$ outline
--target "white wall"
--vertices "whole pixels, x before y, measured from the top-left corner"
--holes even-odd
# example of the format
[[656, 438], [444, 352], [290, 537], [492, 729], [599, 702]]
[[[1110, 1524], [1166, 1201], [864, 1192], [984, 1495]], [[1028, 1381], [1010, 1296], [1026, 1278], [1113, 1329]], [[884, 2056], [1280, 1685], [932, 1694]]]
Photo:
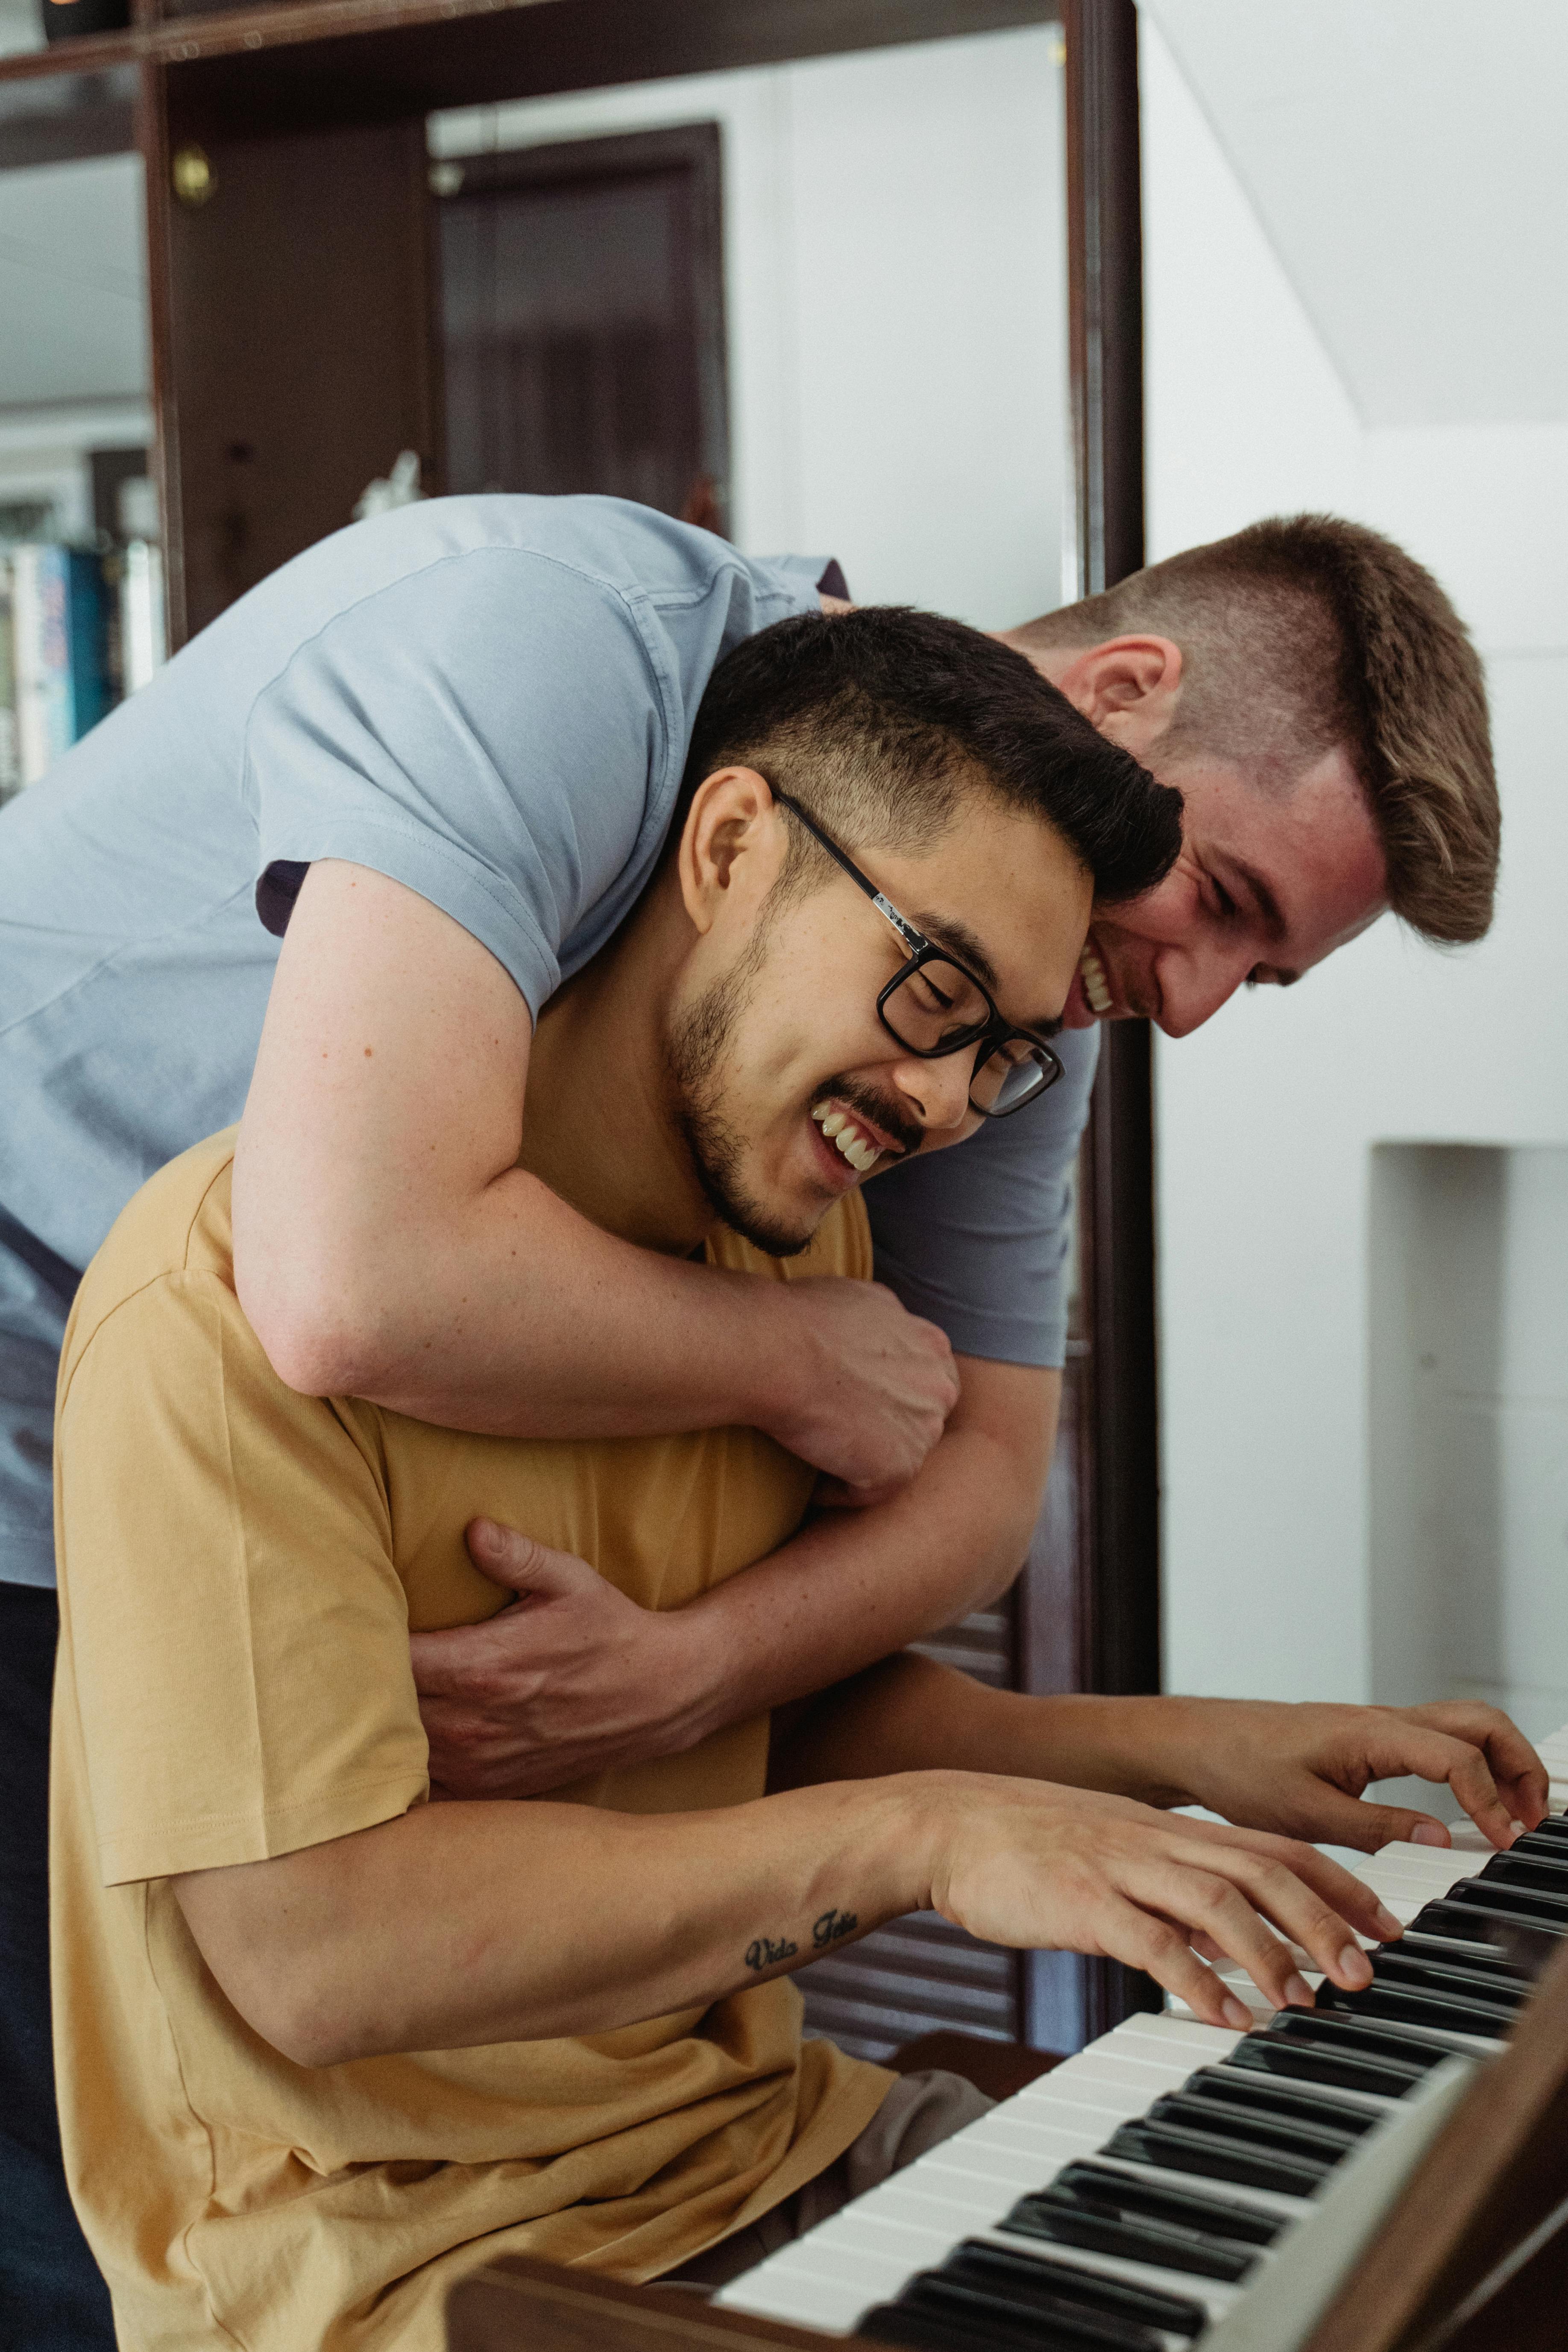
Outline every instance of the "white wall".
[[1568, 1719], [1568, 1374], [1559, 1309], [1568, 1290], [1568, 1152], [1551, 1149], [1384, 1144], [1373, 1153], [1371, 1209], [1371, 1528], [1374, 1561], [1370, 1615], [1373, 1683], [1383, 1696], [1410, 1704], [1443, 1687], [1502, 1706], [1519, 1719], [1547, 1728]]
[[431, 151], [440, 157], [684, 121], [716, 120], [722, 125], [734, 528], [743, 547], [837, 554], [858, 598], [930, 604], [986, 626], [1006, 625], [1059, 603], [1065, 459], [1065, 209], [1058, 35], [1048, 26], [435, 116]]
[[[1157, 1052], [1168, 1677], [1171, 1687], [1291, 1696], [1376, 1696], [1369, 1470], [1372, 1170], [1384, 1142], [1560, 1146], [1568, 1141], [1568, 1015], [1560, 902], [1568, 854], [1561, 714], [1568, 689], [1568, 423], [1367, 427], [1317, 334], [1266, 230], [1158, 27], [1163, 0], [1152, 0], [1142, 24], [1151, 551], [1154, 558], [1270, 512], [1324, 506], [1386, 529], [1435, 570], [1472, 626], [1487, 662], [1505, 809], [1504, 867], [1496, 927], [1479, 949], [1438, 954], [1386, 920], [1289, 993], [1243, 996], [1196, 1037]], [[1556, 1255], [1511, 1292], [1513, 1314], [1528, 1318], [1510, 1347], [1560, 1349], [1568, 1318], [1568, 1265]], [[1436, 1662], [1456, 1685], [1466, 1677], [1464, 1627]], [[1535, 1677], [1544, 1690], [1568, 1687], [1568, 1659], [1548, 1659]], [[1504, 1444], [1510, 1479], [1543, 1475]], [[1433, 152], [1434, 174], [1463, 170], [1463, 157]], [[1424, 1606], [1442, 1610], [1442, 1577], [1434, 1575]], [[1513, 1525], [1543, 1502], [1519, 1494]]]

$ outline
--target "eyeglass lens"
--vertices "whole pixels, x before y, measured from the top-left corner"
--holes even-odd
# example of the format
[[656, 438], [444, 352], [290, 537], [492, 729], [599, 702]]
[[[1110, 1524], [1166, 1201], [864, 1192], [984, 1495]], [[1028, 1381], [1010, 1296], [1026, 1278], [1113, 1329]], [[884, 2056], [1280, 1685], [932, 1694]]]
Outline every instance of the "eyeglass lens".
[[972, 978], [955, 965], [940, 959], [929, 959], [906, 974], [886, 1000], [882, 1015], [900, 1041], [920, 1054], [931, 1055], [976, 1034], [993, 1016], [989, 1004]]
[[1049, 1086], [1057, 1076], [1057, 1067], [1026, 1041], [1015, 1038], [1005, 1042], [977, 1066], [968, 1092], [972, 1107], [991, 1116], [1000, 1116], [1016, 1108]]
[[[993, 1020], [993, 1008], [968, 973], [942, 959], [929, 959], [905, 975], [882, 1005], [883, 1020], [900, 1041], [925, 1056], [963, 1048]], [[974, 1070], [969, 1098], [975, 1108], [994, 1116], [1012, 1110], [1048, 1086], [1056, 1075], [1055, 1066], [1025, 1040], [1012, 1037], [994, 1049]]]

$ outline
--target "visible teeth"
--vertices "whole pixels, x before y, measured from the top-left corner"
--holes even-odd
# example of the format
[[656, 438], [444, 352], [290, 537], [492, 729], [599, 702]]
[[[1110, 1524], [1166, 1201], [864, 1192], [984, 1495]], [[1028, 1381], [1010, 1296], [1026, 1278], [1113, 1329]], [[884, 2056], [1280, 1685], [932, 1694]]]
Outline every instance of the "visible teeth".
[[862, 1134], [847, 1114], [819, 1105], [813, 1108], [810, 1116], [819, 1126], [825, 1137], [833, 1139], [841, 1155], [859, 1172], [867, 1172], [881, 1156], [880, 1148]]
[[1112, 998], [1103, 966], [1092, 949], [1086, 944], [1079, 957], [1079, 971], [1083, 980], [1085, 995], [1092, 1012], [1102, 1016], [1111, 1012]]

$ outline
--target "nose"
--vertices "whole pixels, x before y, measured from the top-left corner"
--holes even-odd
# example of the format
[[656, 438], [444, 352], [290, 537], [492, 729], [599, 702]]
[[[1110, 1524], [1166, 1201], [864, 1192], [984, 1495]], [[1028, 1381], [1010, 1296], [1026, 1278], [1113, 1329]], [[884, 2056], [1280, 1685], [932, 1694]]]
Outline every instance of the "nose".
[[1160, 1009], [1158, 1024], [1164, 1034], [1177, 1040], [1192, 1034], [1225, 1004], [1247, 978], [1257, 959], [1250, 950], [1243, 954], [1224, 956], [1212, 953], [1161, 958], [1157, 967]]
[[930, 1060], [909, 1056], [895, 1066], [892, 1075], [899, 1090], [910, 1108], [910, 1114], [932, 1139], [952, 1139], [974, 1114], [968, 1104], [973, 1056], [965, 1052]]

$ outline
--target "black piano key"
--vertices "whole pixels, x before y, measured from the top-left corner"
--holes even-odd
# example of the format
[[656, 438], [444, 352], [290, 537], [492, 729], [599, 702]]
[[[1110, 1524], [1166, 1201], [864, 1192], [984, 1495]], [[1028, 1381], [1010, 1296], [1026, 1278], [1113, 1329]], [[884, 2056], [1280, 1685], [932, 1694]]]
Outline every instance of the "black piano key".
[[1068, 2195], [1080, 2203], [1188, 2226], [1208, 2236], [1231, 2240], [1247, 2246], [1264, 2247], [1273, 2244], [1287, 2226], [1279, 2218], [1225, 2198], [1211, 2197], [1200, 2189], [1143, 2180], [1089, 2158], [1071, 2160], [1037, 2196]]
[[[1525, 1833], [1531, 1838], [1548, 1838], [1568, 1841], [1568, 1811], [1555, 1815], [1549, 1814], [1531, 1831]], [[1522, 1838], [1515, 1843], [1523, 1843]]]
[[1061, 2305], [1126, 2320], [1168, 2334], [1191, 2338], [1202, 2333], [1209, 2316], [1205, 2305], [1192, 2297], [1110, 2277], [1041, 2255], [1018, 2253], [970, 2239], [954, 2247], [937, 2274], [997, 2295], [1027, 2318]]
[[1393, 1952], [1468, 1967], [1475, 1967], [1508, 1976], [1528, 1989], [1535, 1980], [1529, 1967], [1484, 1935], [1468, 1939], [1450, 1935], [1436, 1937], [1411, 1924], [1396, 1944], [1377, 1948], [1381, 1951]]
[[1290, 2010], [1278, 2013], [1264, 2031], [1268, 2039], [1309, 2043], [1326, 2049], [1352, 2049], [1370, 2057], [1428, 2071], [1449, 2053], [1419, 2032], [1392, 2021], [1376, 2023], [1316, 2009], [1312, 2011]]
[[1223, 2063], [1199, 2070], [1182, 2085], [1185, 2095], [1263, 2111], [1316, 2126], [1329, 2126], [1353, 2138], [1363, 2136], [1378, 2119], [1375, 2113], [1319, 2093], [1272, 2084], [1262, 2078], [1235, 2074]]
[[1142, 2324], [1058, 2300], [1052, 2311], [1037, 2305], [1026, 2312], [999, 2295], [933, 2271], [911, 2278], [893, 2304], [877, 2306], [858, 2323], [857, 2334], [875, 2341], [948, 2352], [1165, 2352], [1160, 2334]]
[[1426, 2066], [1408, 2064], [1363, 2053], [1352, 2047], [1328, 2048], [1289, 2042], [1268, 2033], [1254, 2032], [1240, 2042], [1226, 2060], [1226, 2065], [1270, 2078], [1311, 2082], [1327, 2087], [1355, 2090], [1392, 2098], [1402, 2097], [1424, 2079]]
[[1189, 2228], [1165, 2221], [1087, 2208], [1069, 2197], [1061, 2198], [1054, 2189], [1020, 2201], [997, 2227], [1005, 2233], [1070, 2246], [1232, 2284], [1242, 2282], [1256, 2266], [1257, 2255], [1233, 2243], [1223, 2243]]
[[1554, 1896], [1532, 1888], [1517, 1887], [1482, 1877], [1458, 1881], [1443, 1900], [1464, 1908], [1472, 1907], [1523, 1919], [1531, 1924], [1556, 1927], [1559, 1932], [1568, 1932], [1568, 1895]]
[[1516, 2008], [1457, 1990], [1374, 1979], [1373, 1985], [1350, 1993], [1326, 1982], [1318, 1994], [1320, 2010], [1377, 2021], [1389, 2020], [1446, 2032], [1501, 2039], [1510, 2031], [1516, 2018]]
[[1528, 1974], [1498, 1952], [1489, 1957], [1483, 1949], [1452, 1958], [1423, 1943], [1418, 1947], [1381, 1947], [1371, 1955], [1375, 1981], [1471, 1990], [1483, 1999], [1517, 2011], [1528, 1997], [1532, 1986]]
[[1425, 1936], [1475, 1941], [1495, 1939], [1498, 1933], [1516, 1926], [1527, 1927], [1543, 1935], [1560, 1937], [1568, 1932], [1568, 1925], [1523, 1916], [1518, 1910], [1468, 1901], [1462, 1903], [1450, 1896], [1434, 1900], [1424, 1907], [1411, 1926]]
[[1153, 2102], [1143, 2121], [1173, 2124], [1184, 2128], [1218, 2133], [1224, 2137], [1280, 2150], [1285, 2154], [1330, 2167], [1355, 2146], [1355, 2136], [1292, 2117], [1246, 2108], [1244, 2104], [1190, 2095], [1184, 2086], [1181, 2092], [1163, 2095]]
[[[856, 2338], [907, 2348], [907, 2352], [1052, 2352], [1052, 2343], [1046, 2342], [1037, 2327], [1000, 2326], [994, 2318], [966, 2325], [944, 2310], [928, 2311], [911, 2303], [875, 2305], [856, 2325]], [[1068, 2339], [1076, 2347], [1079, 2339]]]
[[1156, 2122], [1146, 2118], [1122, 2125], [1100, 2151], [1102, 2155], [1297, 2197], [1309, 2197], [1322, 2184], [1332, 2168], [1327, 2163], [1249, 2144], [1220, 2134]]
[[1568, 1895], [1568, 1843], [1554, 1843], [1554, 1851], [1545, 1855], [1537, 1851], [1519, 1852], [1517, 1848], [1493, 1856], [1478, 1875], [1481, 1880], [1533, 1887], [1549, 1894]]

